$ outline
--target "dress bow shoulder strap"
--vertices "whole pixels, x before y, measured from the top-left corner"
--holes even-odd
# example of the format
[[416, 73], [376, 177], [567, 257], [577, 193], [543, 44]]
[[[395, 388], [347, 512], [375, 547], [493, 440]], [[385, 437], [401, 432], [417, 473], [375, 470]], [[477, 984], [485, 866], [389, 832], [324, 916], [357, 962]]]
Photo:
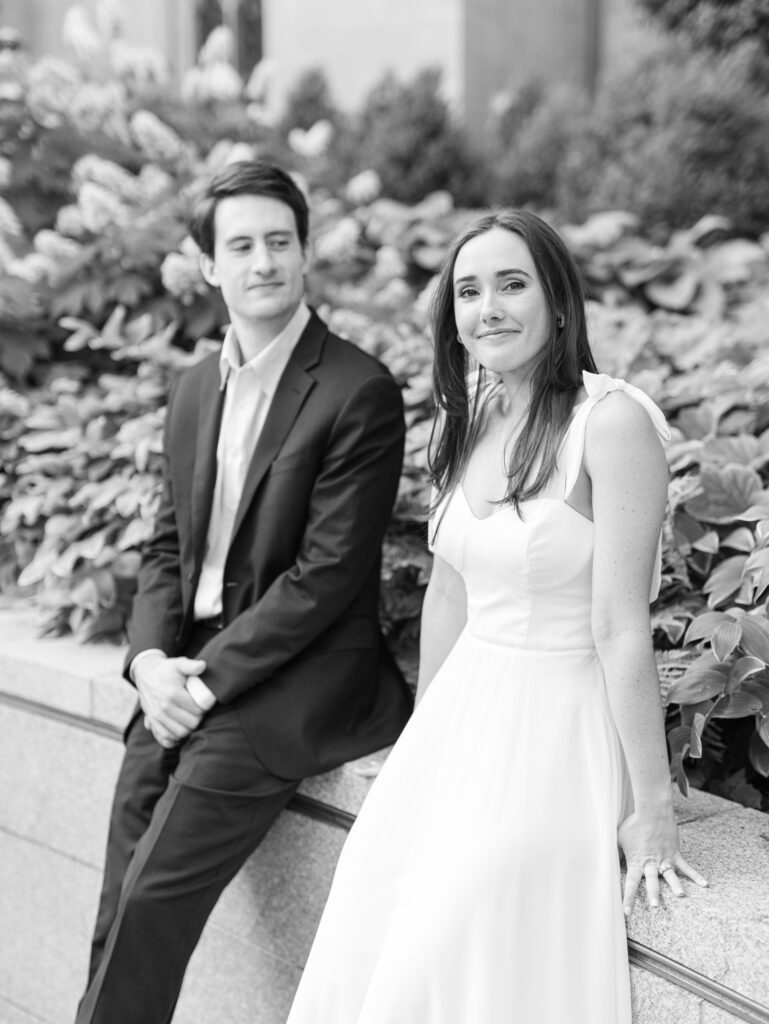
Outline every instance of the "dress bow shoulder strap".
[[[564, 498], [568, 497], [575, 485], [582, 465], [587, 421], [593, 408], [608, 394], [614, 391], [622, 391], [641, 405], [647, 412], [661, 440], [669, 442], [671, 435], [665, 417], [661, 410], [643, 391], [626, 381], [603, 374], [595, 374], [583, 370], [583, 383], [588, 396], [577, 408], [564, 440], [561, 460], [564, 483]], [[660, 537], [651, 588], [650, 601], [654, 600], [658, 594], [661, 581], [661, 541]]]
[[641, 405], [647, 412], [658, 434], [663, 441], [669, 441], [671, 436], [665, 417], [661, 410], [643, 391], [626, 381], [603, 374], [595, 374], [583, 370], [583, 382], [587, 397], [576, 410], [565, 441], [563, 470], [564, 476], [564, 492], [567, 496], [575, 485], [582, 463], [587, 421], [592, 410], [606, 395], [614, 391], [622, 391]]

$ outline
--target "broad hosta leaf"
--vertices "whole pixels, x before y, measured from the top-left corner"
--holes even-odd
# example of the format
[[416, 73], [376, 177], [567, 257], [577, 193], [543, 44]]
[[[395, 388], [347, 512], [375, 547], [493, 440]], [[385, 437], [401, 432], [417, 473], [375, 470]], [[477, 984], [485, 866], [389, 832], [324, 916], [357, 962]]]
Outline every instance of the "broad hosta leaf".
[[732, 620], [718, 625], [713, 632], [711, 644], [714, 655], [720, 662], [724, 662], [736, 647], [740, 640], [742, 634], [742, 630], [740, 622]]
[[765, 667], [764, 663], [758, 659], [751, 656], [745, 656], [737, 660], [731, 668], [726, 693], [733, 693], [748, 677], [762, 671]]
[[751, 693], [761, 701], [764, 714], [769, 715], [769, 681], [749, 678], [742, 683], [742, 690]]
[[698, 521], [679, 508], [676, 512], [673, 521], [673, 529], [676, 544], [685, 555], [694, 543], [702, 537], [707, 531]]
[[667, 703], [686, 704], [703, 701], [723, 693], [726, 687], [727, 677], [725, 669], [712, 659], [713, 668], [697, 667], [697, 663], [680, 677], [672, 683], [667, 695]]
[[748, 434], [743, 434], [731, 437], [725, 437], [721, 436], [710, 439], [703, 446], [701, 452], [701, 463], [722, 467], [732, 463], [749, 467], [754, 460], [761, 457], [762, 451], [758, 438]]
[[687, 726], [676, 726], [668, 733], [667, 738], [671, 759], [676, 756], [686, 756], [690, 742], [691, 728]]
[[717, 702], [711, 714], [713, 718], [741, 718], [761, 711], [762, 707], [760, 699], [751, 693], [745, 691], [741, 691], [727, 696]]
[[117, 548], [121, 551], [126, 551], [133, 548], [137, 548], [145, 542], [152, 535], [153, 529], [152, 523], [140, 518], [135, 518], [129, 523], [117, 542]]
[[83, 437], [80, 428], [71, 428], [67, 430], [40, 431], [28, 434], [19, 439], [20, 446], [29, 453], [35, 454], [53, 450], [66, 450], [74, 447]]
[[769, 714], [763, 716], [760, 720], [757, 731], [765, 744], [769, 745]]
[[751, 764], [760, 775], [764, 778], [769, 778], [769, 746], [764, 741], [760, 733], [756, 730], [751, 737], [748, 749], [749, 757]]
[[688, 781], [683, 764], [683, 758], [679, 756], [671, 762], [672, 773], [678, 786], [679, 790], [683, 796], [688, 798], [690, 790]]
[[696, 641], [705, 639], [710, 640], [712, 634], [716, 627], [720, 625], [734, 620], [724, 612], [716, 611], [707, 611], [695, 617], [690, 624], [686, 632], [685, 643], [689, 644]]
[[697, 540], [692, 545], [692, 549], [709, 554], [715, 554], [719, 551], [720, 539], [718, 533], [714, 530], [708, 530]]
[[700, 713], [695, 713], [693, 722], [690, 733], [690, 756], [694, 758], [698, 758], [702, 756], [702, 733], [707, 721], [706, 716]]
[[756, 543], [756, 539], [750, 527], [740, 526], [730, 532], [721, 542], [722, 547], [745, 553], [749, 553], [753, 551]]
[[769, 518], [769, 504], [759, 503], [750, 506], [736, 518], [740, 520], [749, 521], [757, 521]]
[[731, 557], [720, 563], [707, 580], [703, 587], [703, 591], [708, 594], [708, 605], [713, 608], [723, 603], [740, 590], [743, 580], [743, 571], [746, 561], [746, 555], [739, 554]]
[[729, 465], [724, 467], [703, 466], [700, 479], [702, 493], [686, 502], [685, 508], [690, 515], [704, 522], [716, 524], [727, 524], [742, 518], [742, 514], [754, 504], [754, 499], [762, 489], [762, 480], [755, 470], [744, 466]]
[[762, 585], [765, 574], [769, 569], [769, 548], [760, 548], [752, 552], [749, 556], [745, 564], [745, 573], [746, 577], [750, 578], [758, 593], [765, 588]]
[[87, 614], [81, 618], [77, 627], [73, 631], [78, 642], [85, 643], [99, 638], [118, 637], [122, 634], [124, 626], [124, 615], [116, 608], [105, 608], [94, 614]]
[[70, 596], [75, 605], [81, 608], [94, 613], [98, 612], [100, 608], [110, 608], [115, 605], [116, 597], [116, 587], [114, 578], [108, 570], [102, 569], [93, 572], [83, 578], [70, 592]]
[[745, 653], [762, 661], [765, 665], [769, 665], [769, 626], [765, 620], [761, 620], [754, 616], [744, 615], [740, 620], [742, 628], [741, 646]]
[[46, 541], [41, 544], [34, 557], [19, 575], [18, 582], [20, 587], [32, 586], [42, 582], [51, 570], [58, 557], [57, 546]]

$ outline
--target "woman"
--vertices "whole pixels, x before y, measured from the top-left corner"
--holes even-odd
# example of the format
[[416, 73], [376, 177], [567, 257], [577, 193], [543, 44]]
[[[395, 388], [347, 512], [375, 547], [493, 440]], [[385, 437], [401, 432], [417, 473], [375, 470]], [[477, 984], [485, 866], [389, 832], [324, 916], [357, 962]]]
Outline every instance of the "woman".
[[[659, 586], [659, 540], [666, 499], [667, 471], [660, 439], [668, 434], [661, 411], [637, 389], [597, 373], [588, 344], [579, 274], [563, 242], [544, 221], [522, 210], [484, 216], [456, 241], [441, 272], [433, 305], [436, 392], [441, 415], [431, 459], [435, 495], [430, 531], [434, 565], [424, 604], [417, 709], [383, 768], [350, 834], [288, 1024], [627, 1024], [631, 1021], [624, 912], [629, 915], [642, 877], [650, 905], [658, 904], [660, 880], [683, 896], [682, 876], [707, 884], [679, 853], [650, 629], [649, 600]], [[628, 864], [622, 895], [617, 841]]]

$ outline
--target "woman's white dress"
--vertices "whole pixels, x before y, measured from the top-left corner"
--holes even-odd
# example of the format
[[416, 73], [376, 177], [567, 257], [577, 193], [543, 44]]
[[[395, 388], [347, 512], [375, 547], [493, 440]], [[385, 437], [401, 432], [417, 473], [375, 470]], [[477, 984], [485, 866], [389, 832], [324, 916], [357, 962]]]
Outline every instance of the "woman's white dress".
[[[468, 595], [468, 624], [427, 691], [376, 780], [343, 849], [330, 895], [287, 1024], [628, 1024], [631, 1020], [627, 955], [616, 834], [630, 803], [626, 771], [591, 633], [593, 524], [559, 497], [527, 501], [522, 520], [509, 505], [480, 520], [458, 487], [430, 526], [433, 549], [463, 575]], [[586, 400], [577, 407], [558, 458], [560, 494], [569, 495], [581, 466], [585, 427], [591, 409], [609, 391], [621, 389], [644, 405], [661, 435], [667, 435], [663, 415], [645, 394], [619, 380], [585, 373]]]

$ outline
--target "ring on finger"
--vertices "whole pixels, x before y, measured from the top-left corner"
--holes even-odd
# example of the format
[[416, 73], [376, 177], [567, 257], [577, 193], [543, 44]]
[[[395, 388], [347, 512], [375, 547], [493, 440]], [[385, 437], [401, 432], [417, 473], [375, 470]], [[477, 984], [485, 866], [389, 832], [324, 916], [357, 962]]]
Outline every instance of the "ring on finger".
[[663, 861], [659, 863], [658, 871], [658, 875], [662, 876], [668, 871], [672, 870], [672, 864], [667, 861]]

